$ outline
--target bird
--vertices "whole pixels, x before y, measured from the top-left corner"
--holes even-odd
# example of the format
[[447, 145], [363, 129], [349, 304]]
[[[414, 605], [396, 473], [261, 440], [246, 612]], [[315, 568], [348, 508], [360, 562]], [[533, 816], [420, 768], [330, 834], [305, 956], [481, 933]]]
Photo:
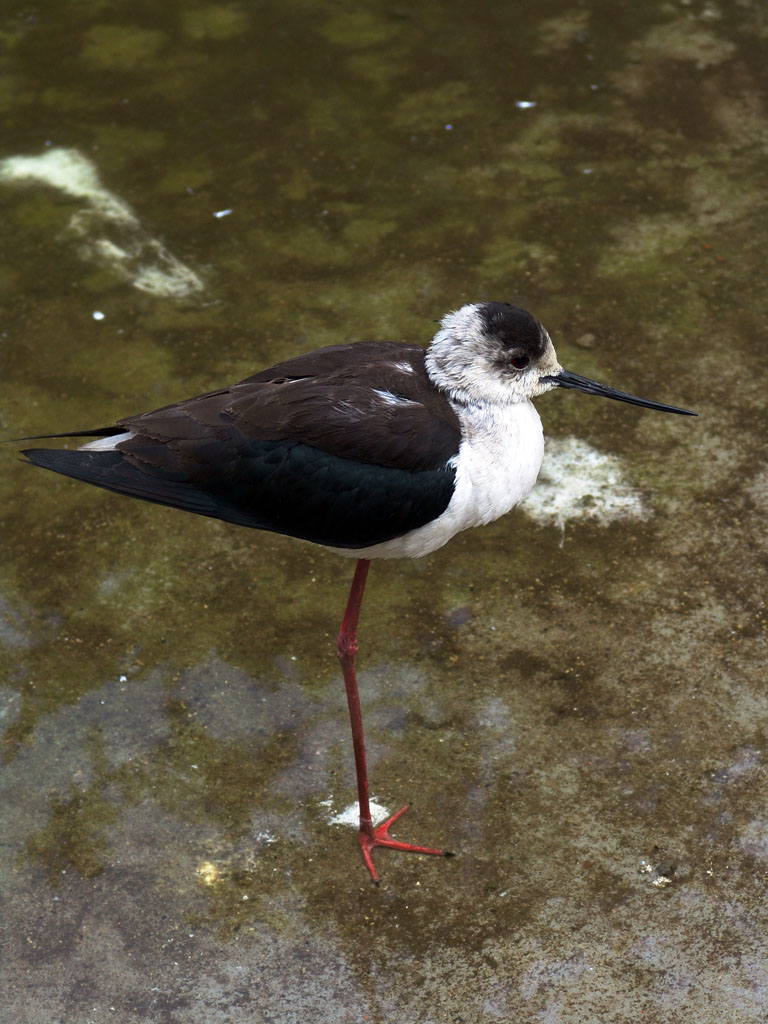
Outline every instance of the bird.
[[358, 623], [371, 559], [417, 558], [434, 552], [463, 530], [493, 522], [522, 501], [535, 484], [544, 453], [543, 429], [533, 401], [553, 389], [569, 389], [667, 413], [697, 415], [687, 410], [637, 397], [568, 371], [559, 364], [548, 330], [529, 312], [507, 302], [473, 301], [445, 315], [429, 347], [392, 341], [366, 341], [328, 346], [288, 359], [231, 385], [151, 411], [118, 419], [112, 426], [16, 439], [91, 438], [77, 448], [27, 448], [22, 451], [29, 463], [118, 493], [244, 526], [305, 540], [357, 560], [337, 642], [351, 726], [357, 786], [360, 852], [373, 882], [380, 883], [372, 854], [377, 847], [421, 854], [451, 856], [450, 851], [404, 842], [389, 834], [409, 804], [376, 826], [372, 821], [362, 715], [356, 673]]

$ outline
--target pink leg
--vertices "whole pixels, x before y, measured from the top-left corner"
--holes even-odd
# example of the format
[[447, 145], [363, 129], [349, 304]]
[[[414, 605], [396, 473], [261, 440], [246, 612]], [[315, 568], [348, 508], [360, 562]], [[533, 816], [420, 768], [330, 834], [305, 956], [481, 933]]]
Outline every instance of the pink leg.
[[350, 718], [356, 768], [360, 821], [358, 835], [365, 863], [374, 882], [378, 883], [379, 876], [372, 859], [372, 850], [376, 845], [398, 850], [432, 855], [451, 856], [451, 854], [441, 850], [404, 843], [391, 838], [388, 834], [389, 828], [409, 809], [407, 804], [375, 829], [371, 817], [362, 719], [355, 667], [356, 656], [358, 648], [357, 628], [366, 581], [371, 560], [358, 559], [348, 601], [338, 638], [338, 652], [343, 672]]

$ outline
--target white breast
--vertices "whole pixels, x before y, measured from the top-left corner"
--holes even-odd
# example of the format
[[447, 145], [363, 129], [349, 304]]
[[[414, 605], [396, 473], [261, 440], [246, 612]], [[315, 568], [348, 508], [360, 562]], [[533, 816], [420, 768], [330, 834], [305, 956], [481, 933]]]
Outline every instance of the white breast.
[[454, 495], [444, 513], [432, 522], [395, 539], [363, 549], [332, 549], [343, 555], [359, 558], [421, 557], [438, 549], [459, 532], [472, 527], [489, 523], [506, 513], [526, 496], [535, 483], [543, 459], [544, 441], [540, 417], [531, 402], [521, 402], [507, 405], [455, 407], [461, 423], [463, 437], [458, 454], [453, 461], [456, 472]]

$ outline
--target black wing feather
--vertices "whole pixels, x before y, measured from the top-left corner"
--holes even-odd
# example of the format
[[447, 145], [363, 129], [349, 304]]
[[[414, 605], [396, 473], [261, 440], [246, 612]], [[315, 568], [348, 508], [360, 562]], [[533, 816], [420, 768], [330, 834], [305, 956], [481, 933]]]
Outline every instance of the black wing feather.
[[22, 452], [33, 464], [119, 493], [205, 515], [215, 515], [215, 506], [212, 497], [190, 485], [188, 480], [176, 480], [138, 469], [118, 451], [53, 450], [49, 449], [27, 449]]
[[453, 493], [454, 473], [452, 468], [418, 473], [379, 467], [364, 467], [306, 446], [283, 442], [253, 442], [239, 461], [237, 474], [198, 485], [181, 473], [137, 465], [119, 451], [27, 449], [23, 453], [34, 464], [124, 495], [245, 526], [267, 530], [333, 547], [356, 549], [390, 540], [437, 518], [445, 509]]
[[423, 349], [391, 343], [364, 343], [328, 348], [275, 366], [233, 386], [119, 421], [118, 426], [91, 432], [95, 437], [130, 431], [134, 436], [118, 443], [115, 450], [79, 449], [70, 452], [31, 448], [24, 453], [35, 464], [122, 494], [247, 526], [273, 531], [335, 547], [358, 548], [386, 541], [427, 523], [442, 513], [452, 497], [455, 474], [451, 460], [458, 450], [461, 433], [454, 411], [425, 375]]

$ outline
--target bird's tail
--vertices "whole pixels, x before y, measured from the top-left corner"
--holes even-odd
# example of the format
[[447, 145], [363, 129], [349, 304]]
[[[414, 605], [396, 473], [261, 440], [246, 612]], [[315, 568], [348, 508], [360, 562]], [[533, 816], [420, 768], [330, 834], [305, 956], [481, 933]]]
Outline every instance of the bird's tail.
[[64, 433], [45, 435], [35, 435], [6, 439], [0, 442], [6, 444], [32, 440], [63, 439], [74, 437], [107, 437], [126, 432], [126, 428], [113, 426], [112, 427], [100, 428], [81, 431], [71, 431]]
[[223, 518], [211, 496], [188, 483], [183, 473], [170, 476], [159, 469], [148, 465], [140, 468], [118, 450], [78, 449], [33, 449], [22, 451], [32, 464], [112, 491], [155, 503], [175, 507], [199, 514]]
[[35, 465], [68, 476], [101, 486], [110, 486], [108, 481], [123, 458], [122, 453], [116, 451], [98, 452], [88, 452], [81, 449], [33, 449], [20, 452]]

